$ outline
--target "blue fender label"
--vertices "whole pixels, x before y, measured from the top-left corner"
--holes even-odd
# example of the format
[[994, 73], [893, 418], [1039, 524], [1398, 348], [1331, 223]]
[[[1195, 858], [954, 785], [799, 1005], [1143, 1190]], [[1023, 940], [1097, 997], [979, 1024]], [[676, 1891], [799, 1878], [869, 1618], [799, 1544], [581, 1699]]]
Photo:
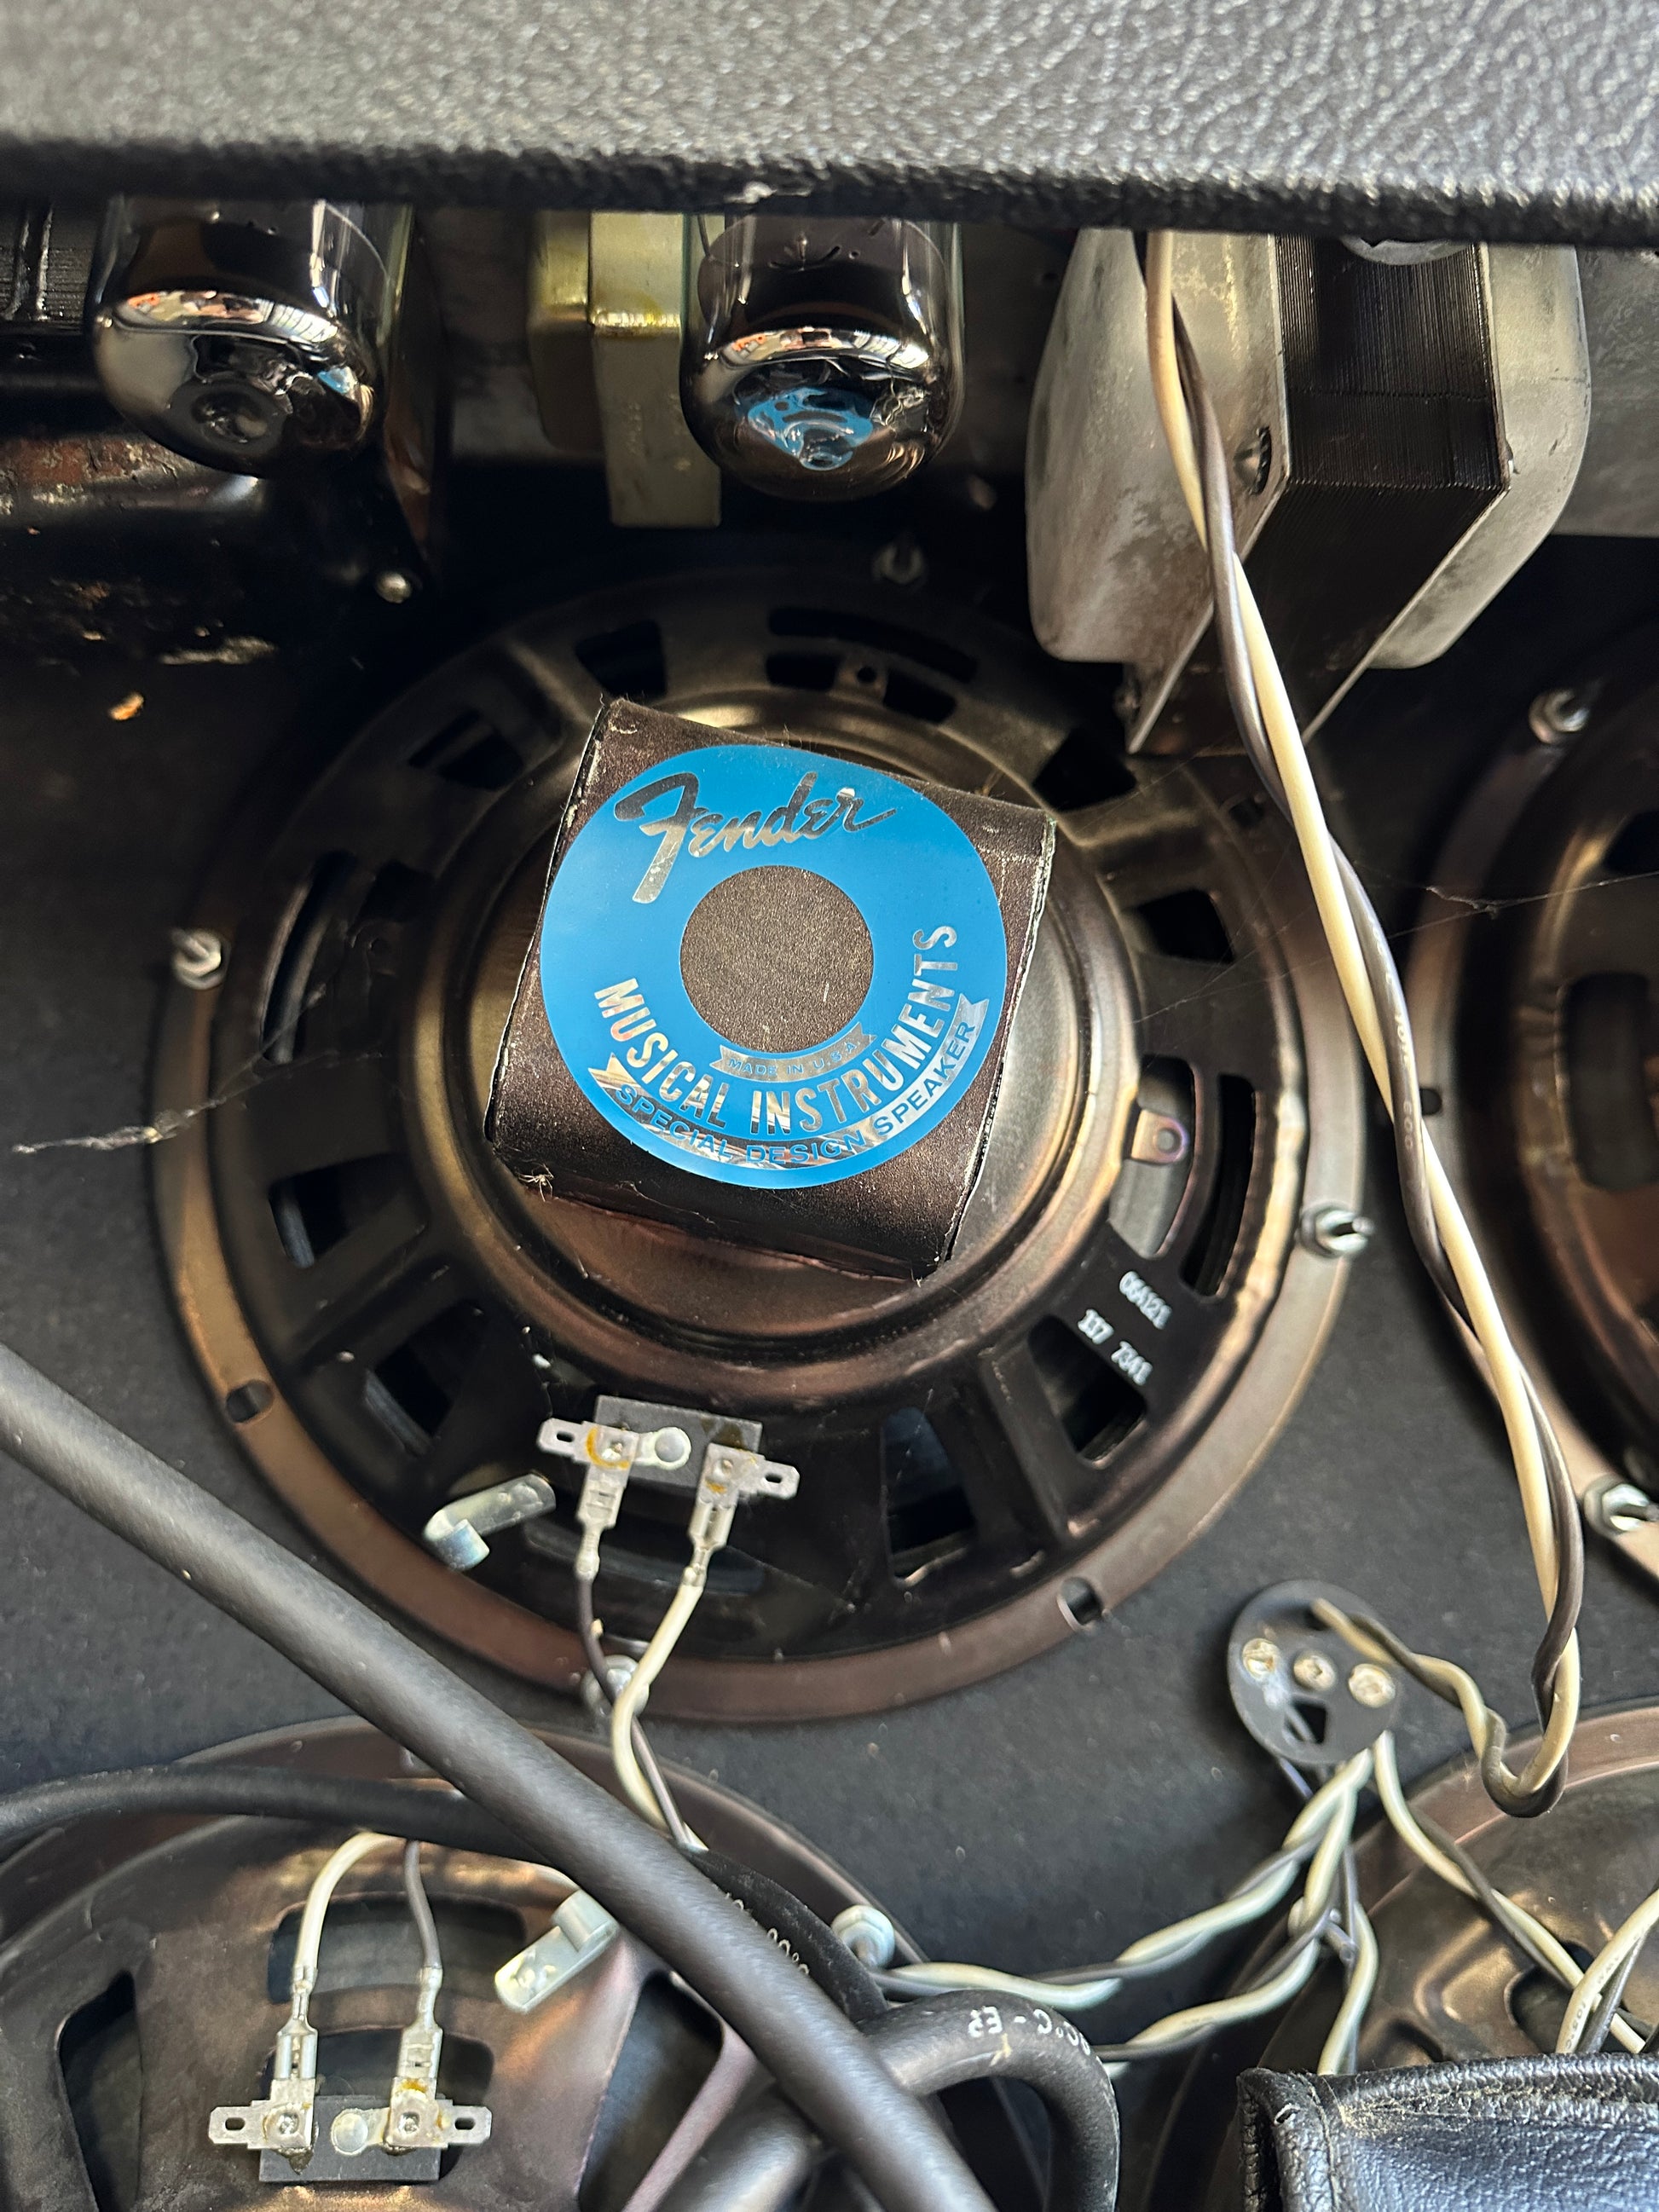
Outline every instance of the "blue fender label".
[[[664, 760], [605, 802], [573, 838], [549, 889], [538, 948], [542, 994], [552, 1036], [574, 1082], [611, 1124], [661, 1161], [718, 1182], [786, 1189], [840, 1182], [907, 1150], [940, 1122], [971, 1085], [998, 1030], [1008, 983], [1006, 936], [996, 892], [969, 835], [919, 789], [871, 769], [781, 745], [713, 744]], [[861, 1006], [832, 1036], [788, 1054], [759, 1054], [718, 1032], [695, 1007], [682, 975], [681, 947], [691, 915], [714, 884], [745, 871], [803, 868], [831, 882], [854, 905], [868, 932], [872, 971]], [[826, 974], [846, 963], [851, 948], [826, 941], [820, 949]]]

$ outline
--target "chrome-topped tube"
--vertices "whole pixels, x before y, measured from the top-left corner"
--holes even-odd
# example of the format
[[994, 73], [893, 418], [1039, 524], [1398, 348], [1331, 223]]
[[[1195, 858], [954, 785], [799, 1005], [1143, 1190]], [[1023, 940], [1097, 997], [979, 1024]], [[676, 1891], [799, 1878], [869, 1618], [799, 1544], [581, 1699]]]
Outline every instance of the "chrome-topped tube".
[[272, 474], [293, 464], [349, 453], [364, 444], [383, 407], [386, 368], [412, 224], [411, 210], [401, 206], [328, 203], [182, 202], [125, 198], [111, 203], [101, 236], [88, 312], [94, 356], [106, 395], [124, 416], [161, 442], [198, 462], [245, 474]]
[[693, 434], [725, 471], [759, 489], [787, 497], [843, 501], [891, 488], [936, 452], [956, 423], [963, 393], [960, 251], [955, 226], [902, 221], [756, 216], [737, 220], [708, 241], [697, 276], [683, 365], [682, 398]]

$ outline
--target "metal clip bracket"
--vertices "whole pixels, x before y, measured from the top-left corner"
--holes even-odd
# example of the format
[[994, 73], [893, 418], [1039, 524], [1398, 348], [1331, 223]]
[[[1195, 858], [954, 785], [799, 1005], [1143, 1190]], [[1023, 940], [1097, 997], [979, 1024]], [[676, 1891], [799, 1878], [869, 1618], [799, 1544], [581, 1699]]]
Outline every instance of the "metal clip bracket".
[[601, 1955], [618, 1934], [617, 1921], [586, 1893], [577, 1891], [556, 1910], [552, 1925], [541, 1937], [501, 1966], [494, 1978], [497, 1996], [511, 2010], [522, 2014], [534, 2010]]
[[423, 1540], [447, 1565], [465, 1572], [478, 1565], [489, 1553], [483, 1537], [554, 1511], [557, 1496], [544, 1476], [531, 1474], [449, 1502], [432, 1516], [422, 1530]]

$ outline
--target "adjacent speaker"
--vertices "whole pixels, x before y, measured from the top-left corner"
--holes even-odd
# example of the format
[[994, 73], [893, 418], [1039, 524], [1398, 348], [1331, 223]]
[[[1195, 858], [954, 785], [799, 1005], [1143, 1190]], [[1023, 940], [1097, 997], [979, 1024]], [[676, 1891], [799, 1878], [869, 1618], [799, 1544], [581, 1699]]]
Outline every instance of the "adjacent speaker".
[[[1498, 1274], [1511, 1320], [1561, 1406], [1570, 1462], [1592, 1520], [1650, 1572], [1659, 1572], [1659, 1530], [1639, 1517], [1643, 1489], [1659, 1496], [1659, 637], [1648, 630], [1624, 642], [1573, 690], [1546, 695], [1486, 768], [1432, 866], [1432, 890], [1414, 938], [1408, 984], [1432, 1124]], [[1636, 1510], [1608, 1520], [1596, 1503], [1612, 1482], [1637, 1486]]]
[[[1650, 1706], [1595, 1716], [1580, 1724], [1565, 1795], [1546, 1820], [1511, 1820], [1494, 1810], [1472, 1760], [1458, 1760], [1411, 1793], [1413, 1810], [1471, 1855], [1488, 1880], [1534, 1914], [1584, 1966], [1659, 1880], [1659, 1708]], [[1567, 2001], [1562, 1986], [1500, 1933], [1481, 1908], [1422, 1865], [1379, 1819], [1354, 1850], [1360, 1899], [1376, 1927], [1382, 1964], [1358, 2051], [1362, 2072], [1526, 2057], [1553, 2051]], [[1237, 2076], [1255, 2065], [1286, 2072], [1314, 2071], [1341, 1990], [1341, 1973], [1326, 1963], [1288, 2008], [1214, 2037], [1194, 2060], [1170, 2107], [1146, 2212], [1228, 2212], [1237, 2203]], [[1659, 2015], [1659, 1966], [1638, 1960], [1626, 1991], [1626, 2011], [1648, 2023]], [[1237, 1989], [1283, 1938], [1282, 1920], [1235, 1974]]]
[[[765, 2080], [752, 2054], [654, 1954], [580, 1898], [581, 1956], [556, 1921], [574, 1886], [553, 1869], [464, 1850], [425, 1848], [421, 1865], [443, 1967], [437, 2094], [459, 2108], [477, 2142], [392, 2151], [361, 2141], [363, 2120], [385, 2106], [416, 1999], [423, 1954], [392, 1849], [345, 1874], [323, 1927], [308, 2016], [317, 2033], [313, 2145], [301, 2163], [210, 2131], [210, 2115], [264, 2094], [286, 2014], [307, 1892], [344, 1832], [313, 1820], [182, 1816], [128, 1809], [60, 1827], [9, 1856], [0, 1882], [7, 1945], [0, 1972], [0, 2161], [9, 2203], [136, 2212], [157, 2204], [245, 2212], [284, 2202], [283, 2185], [345, 2212], [430, 2202], [477, 2212], [516, 2212], [528, 2203], [641, 2212], [659, 2202], [736, 2103]], [[868, 1899], [834, 1863], [744, 1801], [696, 1776], [675, 1775], [676, 1793], [710, 1848], [793, 1894], [824, 1921]], [[198, 1755], [198, 1771], [228, 1762], [312, 1779], [409, 1783], [409, 1765], [397, 1746], [350, 1720], [279, 1733]], [[993, 2083], [947, 2093], [976, 2166], [1001, 2212], [1033, 2212], [1030, 2153]], [[554, 1737], [555, 1748], [598, 1781], [608, 1778], [605, 1751], [590, 1739]]]

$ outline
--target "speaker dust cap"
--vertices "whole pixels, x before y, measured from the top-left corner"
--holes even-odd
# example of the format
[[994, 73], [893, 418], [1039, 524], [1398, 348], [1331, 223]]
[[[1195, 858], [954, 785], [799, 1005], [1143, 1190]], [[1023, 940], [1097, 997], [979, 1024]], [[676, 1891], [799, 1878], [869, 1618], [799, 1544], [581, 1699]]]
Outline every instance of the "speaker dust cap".
[[1037, 809], [911, 782], [769, 738], [721, 734], [630, 703], [611, 703], [596, 722], [556, 845], [549, 888], [504, 1036], [493, 1085], [489, 1134], [514, 1172], [600, 1206], [699, 1224], [714, 1236], [830, 1261], [861, 1273], [926, 1274], [949, 1255], [984, 1152], [1007, 1037], [1044, 903], [1054, 844], [1053, 823]]

